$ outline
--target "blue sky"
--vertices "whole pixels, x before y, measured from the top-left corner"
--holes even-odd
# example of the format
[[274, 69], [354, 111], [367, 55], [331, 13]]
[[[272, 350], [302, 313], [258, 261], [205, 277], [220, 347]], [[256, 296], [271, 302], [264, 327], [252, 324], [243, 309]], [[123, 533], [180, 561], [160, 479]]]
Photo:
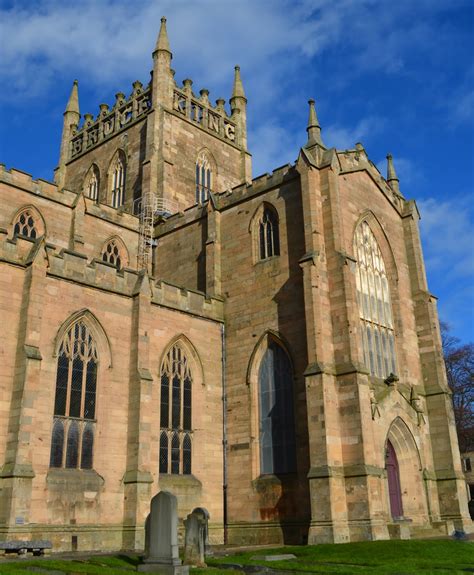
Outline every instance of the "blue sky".
[[392, 152], [404, 197], [416, 199], [422, 215], [421, 228], [430, 290], [439, 298], [440, 316], [464, 342], [474, 340], [474, 258], [473, 253], [474, 189], [474, 3], [470, 0], [205, 0], [68, 1], [64, 0], [0, 1], [0, 162], [50, 180], [58, 159], [63, 110], [74, 78], [78, 78], [81, 112], [97, 113], [99, 102], [113, 104], [116, 91], [131, 92], [131, 84], [136, 78], [147, 84], [152, 63], [151, 57], [162, 14], [166, 16], [177, 82], [189, 77], [194, 81], [194, 90], [209, 89], [211, 99], [230, 97], [234, 66], [239, 63], [248, 100], [249, 147], [254, 159], [254, 176], [296, 159], [299, 148], [306, 142], [307, 100], [314, 96], [325, 143], [345, 150], [361, 140], [371, 159], [385, 175], [385, 155]]

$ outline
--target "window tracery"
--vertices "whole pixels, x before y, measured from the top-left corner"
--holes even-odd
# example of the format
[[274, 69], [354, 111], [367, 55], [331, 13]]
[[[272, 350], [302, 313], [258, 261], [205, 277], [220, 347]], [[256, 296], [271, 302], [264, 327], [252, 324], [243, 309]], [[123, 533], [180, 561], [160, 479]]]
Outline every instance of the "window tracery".
[[35, 219], [31, 210], [25, 210], [20, 213], [16, 219], [14, 226], [14, 237], [21, 236], [26, 237], [32, 239], [36, 239], [38, 236], [38, 232], [36, 224]]
[[188, 360], [181, 346], [177, 343], [171, 347], [162, 363], [161, 370], [160, 440], [159, 473], [191, 475], [192, 449], [192, 376]]
[[206, 153], [202, 152], [198, 157], [196, 164], [196, 203], [201, 204], [208, 200], [211, 189], [211, 185], [212, 171], [209, 159]]
[[89, 174], [86, 180], [85, 189], [85, 195], [91, 199], [97, 202], [99, 195], [99, 173], [98, 169], [95, 165], [90, 168]]
[[111, 238], [106, 244], [102, 252], [102, 259], [104, 262], [112, 264], [120, 270], [123, 264], [123, 258], [120, 247], [117, 240]]
[[78, 321], [67, 331], [60, 346], [57, 365], [56, 385], [54, 411], [54, 420], [52, 432], [50, 460], [50, 467], [58, 467], [91, 469], [93, 464], [93, 449], [95, 429], [96, 396], [98, 361], [98, 356], [95, 342], [86, 324], [82, 321]]
[[274, 210], [268, 206], [265, 206], [261, 217], [259, 220], [258, 224], [259, 256], [260, 260], [266, 259], [280, 254], [278, 217]]
[[117, 208], [121, 207], [124, 203], [125, 197], [125, 162], [120, 153], [118, 154], [111, 171], [111, 201], [112, 207]]
[[380, 248], [374, 235], [367, 222], [363, 221], [356, 229], [354, 241], [354, 250], [357, 260], [356, 281], [360, 323], [360, 331], [363, 343], [364, 357], [365, 364], [372, 375], [384, 378], [388, 377], [391, 373], [396, 373], [395, 346], [392, 311], [390, 300], [389, 286], [385, 266]]

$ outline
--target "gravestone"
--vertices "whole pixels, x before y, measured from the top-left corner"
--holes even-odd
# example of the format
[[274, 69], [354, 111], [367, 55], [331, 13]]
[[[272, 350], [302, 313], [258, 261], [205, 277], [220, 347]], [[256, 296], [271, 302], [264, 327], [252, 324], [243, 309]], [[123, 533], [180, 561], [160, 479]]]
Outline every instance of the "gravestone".
[[152, 498], [150, 512], [145, 525], [145, 542], [146, 550], [143, 563], [138, 566], [138, 571], [160, 573], [164, 575], [188, 575], [190, 568], [181, 564], [178, 551], [178, 536], [177, 532], [178, 526], [177, 499], [172, 493], [162, 491]]
[[203, 528], [204, 530], [204, 556], [207, 557], [214, 555], [210, 545], [209, 538], [209, 523], [210, 515], [206, 508], [198, 507], [193, 510], [193, 513], [197, 514], [201, 516], [204, 522]]
[[185, 537], [184, 560], [184, 564], [191, 565], [198, 567], [205, 567], [206, 565], [204, 561], [204, 529], [205, 521], [202, 515], [194, 512], [189, 514], [184, 522], [185, 526]]

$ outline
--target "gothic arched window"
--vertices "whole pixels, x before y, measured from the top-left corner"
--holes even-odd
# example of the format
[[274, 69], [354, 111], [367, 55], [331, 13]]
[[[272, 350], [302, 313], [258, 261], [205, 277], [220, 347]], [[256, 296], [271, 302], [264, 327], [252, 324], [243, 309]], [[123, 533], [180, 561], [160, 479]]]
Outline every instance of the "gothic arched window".
[[354, 241], [354, 253], [357, 259], [356, 281], [360, 323], [360, 331], [363, 343], [364, 361], [371, 374], [385, 379], [392, 373], [396, 374], [395, 345], [392, 312], [388, 281], [382, 254], [376, 239], [367, 222], [363, 221], [356, 229]]
[[280, 254], [279, 237], [279, 227], [277, 214], [273, 209], [268, 206], [266, 206], [258, 223], [259, 256], [261, 260]]
[[269, 340], [268, 346], [263, 356], [260, 366], [258, 376], [259, 410], [260, 474], [276, 474], [292, 472], [296, 470], [296, 450], [293, 393], [293, 376], [291, 362], [286, 352], [274, 340]]
[[177, 343], [171, 347], [162, 363], [161, 370], [160, 443], [159, 469], [160, 473], [179, 474], [191, 474], [192, 437], [192, 375], [187, 358], [181, 346]]
[[62, 341], [58, 355], [54, 412], [54, 419], [51, 444], [50, 467], [58, 467], [91, 469], [93, 461], [93, 448], [95, 427], [96, 394], [97, 380], [98, 358], [95, 342], [86, 324], [82, 321], [78, 321], [69, 328]]
[[122, 154], [118, 154], [113, 164], [110, 172], [111, 184], [111, 203], [112, 207], [117, 208], [121, 207], [124, 203], [125, 199], [125, 161]]
[[99, 196], [99, 171], [97, 166], [93, 165], [89, 171], [85, 181], [84, 192], [86, 196], [95, 201], [97, 201]]
[[110, 239], [106, 244], [103, 249], [102, 254], [102, 260], [115, 266], [119, 269], [121, 269], [123, 264], [123, 257], [121, 253], [121, 248], [119, 244], [116, 239]]
[[196, 203], [201, 204], [207, 201], [209, 197], [209, 193], [211, 190], [211, 185], [212, 171], [210, 162], [206, 153], [201, 151], [196, 162]]
[[15, 221], [14, 228], [14, 237], [19, 236], [28, 237], [26, 238], [36, 239], [38, 235], [35, 219], [31, 210], [26, 209], [20, 213], [17, 217]]

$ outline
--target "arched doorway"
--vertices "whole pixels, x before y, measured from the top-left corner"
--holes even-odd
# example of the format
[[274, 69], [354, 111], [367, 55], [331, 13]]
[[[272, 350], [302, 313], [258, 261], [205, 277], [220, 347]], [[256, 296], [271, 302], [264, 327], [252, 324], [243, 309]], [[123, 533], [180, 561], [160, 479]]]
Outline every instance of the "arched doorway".
[[393, 519], [397, 519], [403, 517], [403, 511], [402, 498], [400, 484], [399, 466], [395, 450], [389, 440], [387, 440], [386, 451], [386, 468], [387, 474], [389, 495], [391, 514]]

